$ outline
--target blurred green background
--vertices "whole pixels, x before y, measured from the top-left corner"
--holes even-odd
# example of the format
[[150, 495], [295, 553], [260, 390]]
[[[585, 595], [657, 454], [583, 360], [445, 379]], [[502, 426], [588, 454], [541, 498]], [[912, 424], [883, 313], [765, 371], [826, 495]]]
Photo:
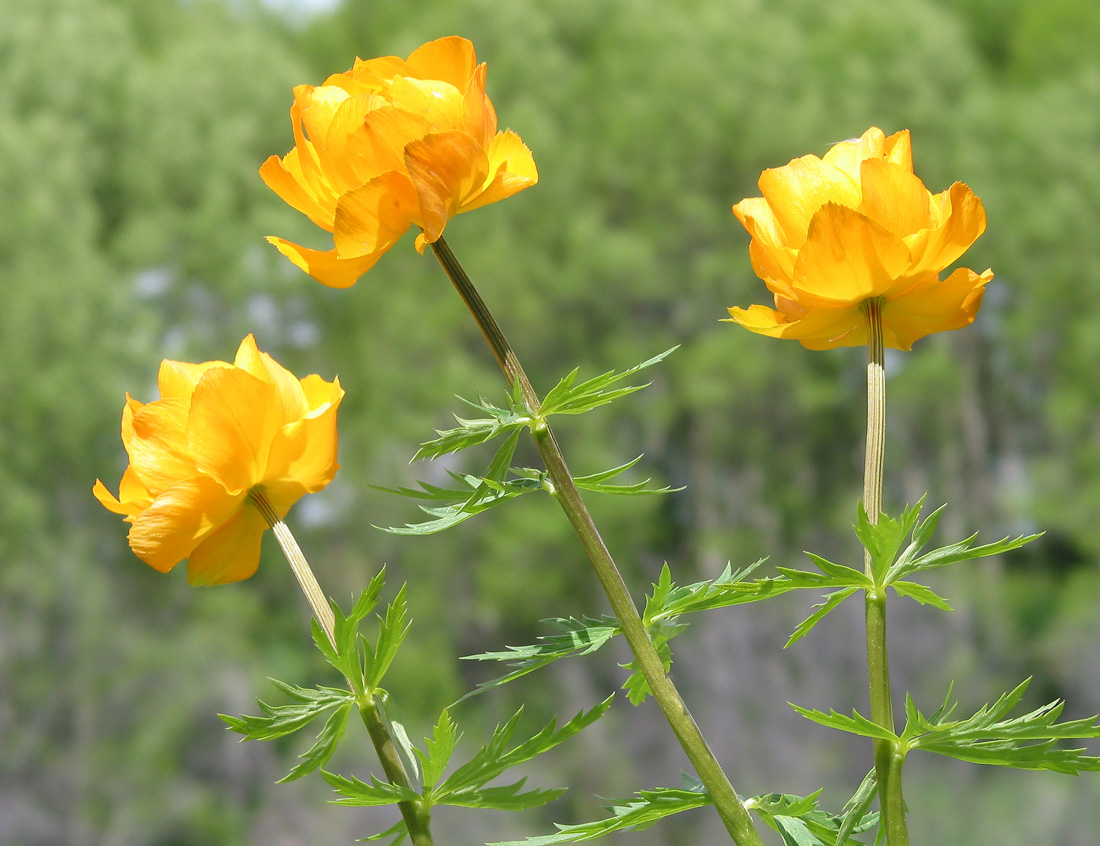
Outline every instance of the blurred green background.
[[[963, 179], [984, 199], [990, 226], [963, 263], [997, 271], [976, 324], [890, 357], [887, 505], [951, 502], [938, 536], [945, 543], [979, 529], [985, 539], [1044, 528], [1047, 536], [1018, 555], [942, 573], [936, 584], [957, 607], [953, 615], [898, 602], [891, 616], [895, 684], [932, 709], [953, 678], [966, 709], [1035, 674], [1028, 704], [1066, 696], [1074, 718], [1100, 710], [1100, 235], [1100, 6], [1092, 0], [680, 0], [347, 0], [316, 7], [231, 0], [0, 0], [0, 842], [6, 846], [350, 843], [392, 821], [384, 811], [340, 809], [319, 777], [275, 786], [307, 743], [239, 744], [214, 714], [255, 712], [254, 698], [278, 696], [265, 679], [334, 683], [308, 643], [305, 606], [270, 537], [258, 576], [237, 586], [198, 590], [144, 566], [126, 549], [125, 525], [90, 496], [97, 476], [115, 490], [125, 462], [118, 426], [125, 391], [151, 401], [160, 359], [229, 359], [247, 332], [292, 371], [342, 378], [341, 472], [335, 483], [291, 512], [290, 520], [328, 592], [346, 601], [386, 562], [392, 586], [408, 580], [414, 628], [389, 683], [415, 738], [427, 732], [438, 711], [491, 672], [457, 657], [534, 639], [542, 617], [603, 613], [606, 606], [565, 522], [548, 498], [520, 500], [431, 539], [394, 538], [369, 527], [415, 520], [414, 505], [372, 489], [439, 475], [439, 467], [407, 466], [416, 445], [460, 407], [452, 395], [503, 397], [494, 362], [436, 263], [404, 240], [350, 291], [328, 291], [291, 266], [261, 239], [271, 233], [323, 248], [324, 235], [267, 190], [255, 173], [263, 159], [291, 148], [290, 88], [349, 67], [355, 56], [405, 55], [425, 40], [457, 32], [474, 40], [498, 114], [532, 148], [542, 176], [538, 187], [449, 224], [447, 235], [543, 392], [575, 364], [591, 375], [681, 344], [644, 392], [558, 429], [574, 471], [592, 473], [644, 453], [644, 473], [687, 490], [661, 499], [590, 502], [638, 598], [666, 559], [680, 583], [716, 576], [726, 561], [799, 564], [807, 547], [836, 560], [859, 560], [849, 525], [861, 485], [863, 351], [810, 352], [719, 323], [727, 306], [767, 301], [729, 205], [756, 192], [758, 172], [877, 126], [912, 130], [917, 172], [935, 192]], [[823, 803], [835, 811], [868, 767], [869, 749], [804, 722], [783, 704], [864, 709], [861, 609], [854, 603], [789, 651], [780, 648], [810, 601], [795, 597], [703, 616], [676, 642], [674, 676], [741, 793], [824, 790]], [[905, 769], [914, 843], [1094, 845], [1100, 830], [1100, 780], [997, 771], [914, 757]], [[677, 781], [685, 762], [651, 703], [634, 710], [622, 700], [609, 717], [537, 768], [537, 784], [575, 786], [556, 806], [521, 816], [438, 811], [440, 846], [514, 838], [599, 814], [594, 798]], [[455, 710], [471, 746], [526, 699], [529, 725], [597, 702], [624, 681], [622, 649], [562, 664]], [[698, 813], [611, 843], [704, 844], [723, 842], [713, 815]], [[335, 769], [364, 777], [372, 757], [355, 725]], [[488, 453], [449, 464], [474, 468]]]

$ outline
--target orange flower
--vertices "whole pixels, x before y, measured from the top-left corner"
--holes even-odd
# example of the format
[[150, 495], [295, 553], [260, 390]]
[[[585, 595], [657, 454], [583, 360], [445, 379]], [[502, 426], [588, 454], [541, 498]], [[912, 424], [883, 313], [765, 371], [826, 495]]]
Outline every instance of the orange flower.
[[962, 267], [943, 280], [938, 276], [985, 231], [986, 219], [981, 200], [962, 182], [934, 196], [914, 174], [909, 132], [905, 130], [888, 137], [874, 126], [860, 138], [838, 143], [822, 159], [809, 155], [763, 172], [758, 183], [764, 197], [741, 200], [732, 210], [751, 235], [750, 254], [754, 269], [774, 296], [775, 310], [759, 305], [728, 309], [733, 321], [759, 334], [799, 340], [808, 349], [823, 349], [867, 344], [867, 326], [860, 304], [872, 298], [880, 299], [885, 346], [908, 350], [916, 340], [931, 333], [960, 328], [973, 322], [992, 271], [979, 274]]
[[421, 46], [405, 60], [389, 57], [356, 61], [351, 71], [330, 76], [322, 86], [297, 85], [291, 110], [296, 146], [284, 157], [271, 156], [260, 169], [261, 178], [284, 200], [334, 236], [334, 250], [312, 250], [273, 236], [267, 239], [293, 262], [325, 285], [348, 288], [414, 224], [423, 230], [415, 242], [419, 251], [440, 237], [448, 220], [455, 215], [507, 197], [537, 182], [538, 176], [530, 151], [512, 130], [497, 131], [497, 116], [485, 92], [486, 64], [477, 65], [473, 45], [466, 39], [451, 36]]
[[281, 518], [303, 494], [319, 491], [331, 481], [338, 468], [336, 414], [344, 393], [337, 378], [330, 384], [314, 374], [300, 381], [258, 348], [251, 334], [240, 345], [233, 364], [217, 361], [193, 364], [164, 360], [158, 375], [160, 399], [146, 405], [128, 396], [122, 419], [122, 437], [131, 462], [122, 478], [118, 499], [98, 480], [92, 492], [102, 504], [131, 523], [128, 543], [137, 556], [162, 573], [189, 558], [188, 579], [193, 584], [223, 584], [249, 578], [258, 566], [261, 538], [268, 524], [250, 501], [250, 493], [259, 490]]

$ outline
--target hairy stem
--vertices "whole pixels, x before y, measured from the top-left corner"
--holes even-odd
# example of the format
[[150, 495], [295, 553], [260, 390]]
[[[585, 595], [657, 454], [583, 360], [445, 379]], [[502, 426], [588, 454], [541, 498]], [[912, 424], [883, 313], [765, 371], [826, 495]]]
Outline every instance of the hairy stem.
[[[544, 421], [532, 429], [558, 502], [577, 535], [618, 620], [639, 667], [664, 715], [713, 801], [731, 837], [738, 846], [764, 846], [751, 819], [664, 668], [627, 588], [580, 495], [550, 427]], [[476, 321], [511, 387], [518, 384], [525, 403], [533, 416], [538, 416], [541, 402], [503, 333], [446, 242], [441, 238], [431, 245], [437, 258]]]
[[[334, 615], [306, 558], [286, 524], [273, 509], [261, 490], [254, 488], [249, 497], [272, 529], [294, 573], [315, 617], [334, 649], [337, 648], [334, 633]], [[369, 690], [366, 700], [358, 703], [360, 713], [386, 776], [392, 784], [407, 788], [411, 787], [409, 779], [394, 742], [381, 715], [380, 706]], [[406, 801], [398, 804], [413, 846], [434, 846], [430, 830], [430, 810], [416, 802]]]
[[[871, 523], [877, 523], [881, 512], [884, 469], [886, 387], [884, 365], [884, 343], [880, 300], [865, 301], [864, 308], [868, 323], [867, 428], [863, 506]], [[865, 602], [867, 659], [871, 718], [873, 722], [894, 732], [886, 623], [886, 592], [877, 586], [867, 592]], [[901, 778], [902, 754], [891, 741], [878, 739], [874, 741], [874, 759], [879, 788], [881, 814], [889, 846], [908, 846], [909, 842], [902, 795]], [[873, 577], [870, 552], [865, 550], [865, 573]]]

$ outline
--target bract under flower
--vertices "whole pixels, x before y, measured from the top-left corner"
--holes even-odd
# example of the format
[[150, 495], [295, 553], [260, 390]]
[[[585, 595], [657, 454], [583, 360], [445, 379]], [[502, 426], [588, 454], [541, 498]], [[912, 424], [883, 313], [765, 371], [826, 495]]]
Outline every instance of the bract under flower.
[[333, 250], [312, 250], [274, 236], [267, 239], [300, 268], [330, 287], [349, 287], [414, 224], [422, 230], [415, 243], [418, 250], [439, 238], [450, 217], [507, 197], [538, 182], [538, 174], [530, 151], [512, 130], [497, 131], [497, 115], [485, 92], [486, 64], [477, 65], [473, 46], [466, 38], [447, 37], [422, 45], [405, 60], [393, 57], [357, 61], [349, 71], [331, 76], [321, 86], [297, 85], [291, 112], [296, 147], [284, 157], [272, 156], [261, 166], [260, 176], [282, 199], [334, 236]]
[[755, 271], [774, 295], [775, 309], [759, 305], [729, 309], [732, 321], [763, 335], [796, 339], [811, 350], [867, 344], [867, 325], [861, 306], [867, 299], [880, 299], [885, 346], [907, 350], [923, 335], [969, 326], [980, 307], [984, 287], [994, 274], [959, 268], [942, 281], [939, 276], [985, 231], [986, 219], [981, 200], [962, 182], [934, 196], [914, 174], [909, 131], [888, 136], [873, 126], [860, 138], [838, 143], [822, 158], [809, 155], [763, 173], [758, 183], [764, 197], [743, 199], [732, 210], [751, 235], [750, 256]]
[[128, 396], [122, 419], [122, 438], [130, 459], [116, 498], [98, 479], [92, 491], [102, 504], [130, 522], [129, 544], [137, 556], [160, 572], [169, 572], [180, 560], [189, 559], [188, 580], [194, 584], [221, 584], [249, 578], [258, 566], [261, 538], [268, 525], [248, 497], [258, 489], [281, 518], [303, 494], [319, 491], [331, 481], [338, 469], [336, 415], [344, 393], [337, 379], [330, 383], [313, 374], [300, 381], [257, 347], [251, 334], [241, 343], [233, 364], [219, 361], [191, 364], [166, 360], [161, 364], [158, 381], [161, 398], [146, 405]]

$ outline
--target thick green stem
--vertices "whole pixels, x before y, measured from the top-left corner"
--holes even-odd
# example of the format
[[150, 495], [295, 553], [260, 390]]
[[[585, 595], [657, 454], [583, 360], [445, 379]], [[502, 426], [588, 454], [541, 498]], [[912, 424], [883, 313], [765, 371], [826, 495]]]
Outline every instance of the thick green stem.
[[[653, 693], [655, 699], [713, 801], [731, 837], [738, 846], [764, 846], [751, 819], [664, 668], [627, 588], [580, 495], [549, 426], [544, 421], [533, 428], [536, 443], [544, 462], [558, 502], [573, 527], [604, 590], [642, 673]], [[441, 238], [431, 245], [439, 261], [476, 321], [511, 386], [519, 385], [524, 401], [534, 417], [540, 413], [540, 400], [500, 328], [446, 242]]]
[[[320, 626], [335, 650], [334, 615], [303, 553], [286, 524], [273, 509], [261, 490], [254, 488], [249, 497], [272, 529]], [[380, 707], [372, 693], [368, 692], [366, 700], [358, 703], [360, 713], [386, 776], [391, 783], [407, 788], [411, 787], [409, 779], [396, 747], [381, 716]], [[433, 846], [430, 830], [430, 810], [415, 802], [399, 802], [399, 808], [409, 833], [413, 846]]]
[[[864, 305], [868, 326], [867, 415], [867, 434], [863, 506], [871, 523], [877, 523], [882, 510], [885, 440], [885, 401], [884, 343], [880, 300], [868, 300]], [[886, 592], [877, 587], [867, 591], [865, 600], [867, 658], [871, 717], [875, 724], [894, 731], [886, 623]], [[889, 846], [908, 846], [909, 842], [902, 795], [901, 772], [904, 753], [889, 740], [874, 740], [875, 767], [879, 786], [880, 809]], [[873, 577], [870, 552], [865, 550], [865, 573]]]

